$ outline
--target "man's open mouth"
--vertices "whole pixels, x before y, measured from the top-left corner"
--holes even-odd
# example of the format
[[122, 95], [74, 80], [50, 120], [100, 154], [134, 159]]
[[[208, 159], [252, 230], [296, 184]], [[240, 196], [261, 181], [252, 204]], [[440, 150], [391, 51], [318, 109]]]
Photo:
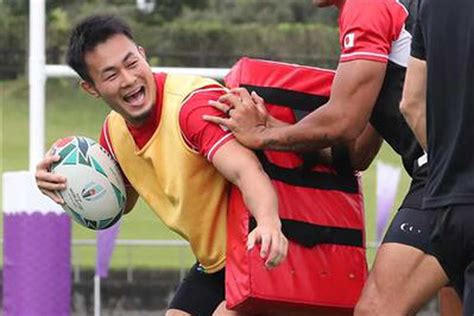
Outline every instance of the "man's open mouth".
[[143, 86], [135, 90], [130, 93], [126, 94], [123, 98], [126, 102], [133, 104], [140, 104], [143, 99], [144, 99], [145, 93], [145, 87]]

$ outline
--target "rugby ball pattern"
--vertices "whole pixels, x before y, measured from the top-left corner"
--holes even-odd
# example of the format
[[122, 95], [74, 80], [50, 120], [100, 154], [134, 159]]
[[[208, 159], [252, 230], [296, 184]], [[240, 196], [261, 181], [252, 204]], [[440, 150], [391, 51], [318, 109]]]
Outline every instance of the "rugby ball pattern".
[[60, 160], [51, 166], [51, 172], [61, 174], [67, 178], [67, 189], [58, 192], [65, 202], [62, 207], [71, 216], [73, 220], [85, 227], [95, 230], [106, 229], [118, 221], [122, 215], [126, 204], [126, 191], [118, 164], [102, 146], [93, 140], [82, 136], [71, 136], [59, 140], [53, 145], [51, 152], [60, 156]]

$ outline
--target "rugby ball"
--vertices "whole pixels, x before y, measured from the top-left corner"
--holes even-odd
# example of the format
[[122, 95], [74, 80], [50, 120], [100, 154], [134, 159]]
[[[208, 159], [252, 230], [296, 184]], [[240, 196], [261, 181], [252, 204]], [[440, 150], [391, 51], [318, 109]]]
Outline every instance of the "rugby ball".
[[61, 159], [53, 164], [50, 169], [52, 173], [61, 174], [67, 178], [66, 189], [58, 192], [65, 202], [61, 207], [71, 216], [73, 220], [85, 227], [95, 230], [106, 229], [118, 221], [122, 215], [126, 204], [126, 191], [118, 164], [110, 154], [99, 144], [90, 138], [79, 136], [71, 136], [59, 140], [52, 146], [51, 153], [59, 155]]

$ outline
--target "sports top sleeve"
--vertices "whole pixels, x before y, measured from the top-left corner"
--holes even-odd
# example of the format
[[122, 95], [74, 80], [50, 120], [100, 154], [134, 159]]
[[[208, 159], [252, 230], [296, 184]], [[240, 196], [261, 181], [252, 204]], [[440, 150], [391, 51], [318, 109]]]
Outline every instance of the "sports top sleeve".
[[402, 37], [404, 29], [404, 23], [408, 16], [407, 10], [399, 3], [395, 1], [352, 0], [345, 3], [340, 15], [339, 22], [341, 53], [340, 62], [346, 62], [354, 60], [369, 60], [387, 63], [395, 42]]
[[208, 104], [209, 100], [216, 100], [227, 92], [225, 89], [219, 86], [210, 86], [199, 90], [194, 91], [184, 102], [179, 115], [179, 122], [183, 137], [189, 146], [204, 156], [211, 162], [214, 155], [219, 149], [223, 145], [234, 137], [230, 131], [225, 128], [203, 120], [202, 115], [210, 115], [224, 117], [227, 115]]

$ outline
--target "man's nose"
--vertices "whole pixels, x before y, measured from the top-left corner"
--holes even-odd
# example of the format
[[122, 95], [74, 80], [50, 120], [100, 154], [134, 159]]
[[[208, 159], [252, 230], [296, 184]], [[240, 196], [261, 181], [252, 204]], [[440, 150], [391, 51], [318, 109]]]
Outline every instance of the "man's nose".
[[122, 73], [122, 86], [128, 86], [133, 85], [136, 79], [135, 75], [134, 75], [130, 72], [127, 70], [123, 70]]

